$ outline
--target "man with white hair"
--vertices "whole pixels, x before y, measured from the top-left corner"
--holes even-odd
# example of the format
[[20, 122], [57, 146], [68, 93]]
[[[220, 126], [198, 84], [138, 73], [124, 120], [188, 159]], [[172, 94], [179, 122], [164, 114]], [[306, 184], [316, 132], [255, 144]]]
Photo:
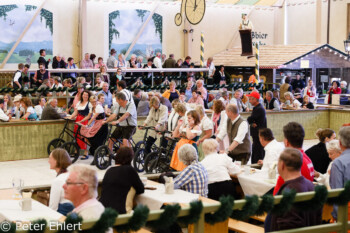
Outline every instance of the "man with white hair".
[[205, 87], [204, 86], [204, 81], [201, 79], [200, 79], [196, 81], [197, 91], [201, 92], [201, 95], [204, 101], [205, 103], [207, 99], [207, 91]]
[[350, 92], [347, 87], [347, 82], [345, 81], [341, 81], [340, 83], [340, 87], [342, 91], [341, 94], [349, 94]]
[[66, 182], [63, 186], [64, 192], [64, 197], [72, 202], [75, 207], [72, 212], [78, 214], [85, 220], [95, 220], [99, 219], [105, 208], [96, 198], [97, 196], [97, 191], [98, 183], [97, 172], [93, 168], [88, 165], [79, 164], [75, 164], [68, 167], [69, 175]]
[[102, 90], [101, 91], [97, 93], [97, 95], [102, 94], [105, 96], [105, 101], [106, 102], [102, 103], [103, 107], [107, 105], [109, 109], [110, 107], [111, 109], [112, 103], [112, 95], [110, 91], [109, 90], [109, 84], [105, 82], [104, 82], [102, 86]]
[[241, 98], [243, 95], [243, 90], [240, 88], [236, 90], [233, 97], [232, 99], [231, 97], [230, 104], [238, 105], [237, 106], [239, 110], [239, 112], [245, 112], [247, 108], [247, 106], [242, 102]]
[[153, 61], [153, 63], [157, 68], [161, 69], [162, 67], [161, 53], [159, 51], [158, 53], [157, 51], [156, 56]]
[[[334, 160], [331, 168], [330, 179], [330, 185], [331, 189], [344, 188], [345, 183], [350, 180], [350, 126], [346, 126], [341, 128], [338, 135], [339, 137], [339, 142], [342, 152], [341, 156], [340, 156]], [[334, 211], [333, 209], [332, 215], [335, 219], [336, 221], [337, 217], [337, 211], [338, 207], [334, 205]]]
[[58, 54], [54, 57], [52, 65], [53, 70], [54, 69], [64, 69], [66, 68], [66, 64], [63, 57], [59, 54]]
[[230, 174], [237, 174], [241, 172], [240, 167], [234, 164], [231, 158], [225, 154], [218, 154], [217, 151], [219, 144], [215, 139], [205, 139], [202, 145], [202, 149], [205, 157], [201, 162], [201, 163], [206, 169], [208, 173], [208, 189], [209, 191], [208, 196], [210, 199], [219, 200], [220, 197], [224, 195], [226, 196], [228, 195], [235, 196], [235, 185], [231, 179]]
[[266, 110], [275, 111], [279, 111], [280, 109], [280, 105], [277, 99], [273, 97], [273, 95], [272, 91], [267, 91], [266, 93], [266, 97], [264, 101], [264, 105]]
[[91, 59], [90, 60], [90, 55], [89, 53], [85, 53], [85, 57], [83, 61], [82, 59], [80, 66], [80, 69], [93, 69], [93, 63]]
[[62, 115], [58, 113], [57, 108], [57, 103], [58, 105], [57, 99], [53, 98], [49, 100], [46, 106], [43, 110], [41, 118], [41, 120], [50, 120], [61, 119], [63, 117]]
[[190, 144], [185, 144], [178, 150], [178, 154], [179, 160], [187, 166], [174, 180], [174, 189], [182, 189], [188, 192], [198, 194], [206, 198], [208, 194], [208, 175], [207, 171], [202, 164], [198, 162], [198, 158], [196, 149]]

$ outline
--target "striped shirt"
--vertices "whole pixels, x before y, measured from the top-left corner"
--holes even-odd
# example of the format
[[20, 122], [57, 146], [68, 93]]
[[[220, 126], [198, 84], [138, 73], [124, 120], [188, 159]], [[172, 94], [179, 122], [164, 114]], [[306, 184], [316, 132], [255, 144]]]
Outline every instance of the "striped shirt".
[[200, 163], [197, 162], [197, 163], [190, 165], [183, 170], [175, 179], [174, 182], [174, 188], [177, 189], [182, 189], [189, 192], [196, 194], [198, 194], [204, 197], [207, 197], [208, 193], [208, 175], [207, 171], [204, 166]]

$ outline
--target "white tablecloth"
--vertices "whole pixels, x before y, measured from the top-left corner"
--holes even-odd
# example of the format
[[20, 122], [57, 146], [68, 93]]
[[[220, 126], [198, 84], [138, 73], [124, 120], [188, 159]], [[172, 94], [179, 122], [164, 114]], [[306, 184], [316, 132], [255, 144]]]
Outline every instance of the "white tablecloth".
[[198, 200], [199, 198], [199, 194], [195, 194], [191, 193], [181, 190], [178, 189], [174, 190], [174, 194], [165, 194], [165, 189], [163, 184], [158, 184], [160, 185], [153, 185], [151, 186], [158, 188], [155, 190], [151, 190], [145, 189], [145, 192], [142, 194], [137, 196], [136, 199], [137, 204], [147, 205], [150, 210], [159, 210], [164, 203], [184, 203], [184, 204], [192, 202], [190, 201]]
[[44, 218], [45, 219], [49, 222], [50, 221], [58, 221], [61, 217], [62, 219], [63, 215], [38, 202], [34, 200], [32, 200], [32, 210], [30, 211], [22, 211], [22, 210], [19, 204], [19, 200], [0, 200], [0, 222], [1, 222], [5, 220], [10, 221], [14, 221], [29, 222], [35, 220]]
[[245, 195], [256, 195], [261, 196], [268, 192], [270, 190], [275, 187], [276, 183], [276, 179], [270, 180], [272, 179], [268, 179], [268, 176], [267, 171], [256, 170], [256, 172], [252, 174], [247, 175], [244, 173], [239, 174], [238, 176], [238, 180], [240, 184]]

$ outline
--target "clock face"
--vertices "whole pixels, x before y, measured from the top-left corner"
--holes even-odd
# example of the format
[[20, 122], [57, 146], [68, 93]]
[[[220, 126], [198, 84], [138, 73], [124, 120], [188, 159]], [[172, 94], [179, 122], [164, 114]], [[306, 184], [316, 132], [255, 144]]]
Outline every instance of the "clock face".
[[177, 13], [175, 16], [175, 19], [174, 20], [176, 25], [179, 26], [181, 25], [182, 21], [182, 14], [181, 13]]
[[199, 23], [200, 23], [204, 16], [206, 7], [205, 0], [186, 0], [185, 7], [185, 12], [187, 20], [192, 24], [195, 25]]

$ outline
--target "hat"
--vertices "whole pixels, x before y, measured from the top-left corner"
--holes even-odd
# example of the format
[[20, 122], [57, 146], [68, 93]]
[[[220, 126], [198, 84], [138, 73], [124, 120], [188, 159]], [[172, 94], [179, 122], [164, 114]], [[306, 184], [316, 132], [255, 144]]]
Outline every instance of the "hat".
[[250, 92], [252, 93], [246, 96], [251, 97], [253, 97], [259, 100], [260, 98], [260, 94], [257, 92]]
[[14, 98], [13, 102], [18, 102], [22, 99], [22, 95], [18, 94], [20, 95], [16, 95]]

